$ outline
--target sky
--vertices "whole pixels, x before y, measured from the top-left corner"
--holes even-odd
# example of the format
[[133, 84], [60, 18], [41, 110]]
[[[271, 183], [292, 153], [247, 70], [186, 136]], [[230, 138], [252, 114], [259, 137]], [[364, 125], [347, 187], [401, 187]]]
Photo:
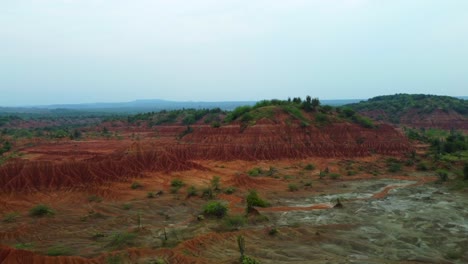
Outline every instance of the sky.
[[143, 99], [162, 99], [184, 101], [225, 101], [256, 100], [310, 95], [322, 99], [361, 99], [381, 95], [400, 93], [421, 93], [457, 96], [468, 95], [468, 1], [460, 0], [217, 0], [0, 0], [0, 106], [36, 105], [64, 103], [121, 102]]

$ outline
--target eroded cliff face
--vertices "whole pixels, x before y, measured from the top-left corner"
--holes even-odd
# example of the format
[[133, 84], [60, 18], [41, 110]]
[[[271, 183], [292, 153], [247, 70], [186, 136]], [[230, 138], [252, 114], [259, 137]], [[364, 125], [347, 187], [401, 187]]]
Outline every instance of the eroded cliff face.
[[[244, 128], [238, 125], [232, 125], [215, 128], [208, 126], [193, 126], [190, 131], [174, 137], [174, 129], [159, 130], [158, 134], [163, 140], [150, 143], [145, 141], [135, 144], [126, 150], [83, 160], [58, 162], [45, 160], [35, 161], [16, 160], [0, 168], [0, 191], [7, 192], [33, 192], [39, 190], [65, 188], [73, 189], [105, 184], [106, 182], [121, 181], [140, 176], [147, 171], [159, 171], [168, 172], [204, 168], [193, 161], [200, 160], [271, 160], [289, 158], [328, 157], [361, 157], [373, 154], [396, 155], [402, 155], [411, 151], [412, 147], [406, 138], [389, 125], [382, 125], [372, 129], [366, 129], [354, 124], [344, 123], [337, 123], [320, 128], [313, 126], [302, 127], [298, 125], [274, 124], [261, 124]], [[173, 136], [165, 136], [166, 131]], [[64, 157], [68, 154], [63, 152]], [[69, 155], [75, 154], [70, 151]]]

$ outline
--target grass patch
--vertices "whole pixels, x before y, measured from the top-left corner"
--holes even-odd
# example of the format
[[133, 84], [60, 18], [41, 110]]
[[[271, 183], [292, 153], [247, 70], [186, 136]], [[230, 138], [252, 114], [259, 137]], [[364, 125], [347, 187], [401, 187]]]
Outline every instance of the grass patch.
[[103, 199], [101, 199], [103, 198], [96, 195], [91, 195], [88, 197], [88, 201], [91, 202], [98, 202], [96, 203], [102, 202]]
[[72, 250], [69, 248], [62, 245], [58, 245], [51, 247], [47, 250], [46, 254], [49, 256], [67, 256], [72, 255]]
[[218, 218], [222, 218], [227, 214], [228, 210], [227, 206], [222, 203], [218, 201], [213, 201], [206, 204], [203, 209], [204, 214], [208, 216], [214, 216]]
[[112, 250], [117, 250], [122, 249], [126, 247], [134, 246], [137, 235], [133, 233], [123, 232], [117, 232], [119, 233], [115, 233], [110, 237], [110, 241], [107, 245], [108, 248]]
[[308, 164], [303, 168], [306, 170], [312, 171], [315, 170], [315, 165], [310, 163]]
[[289, 191], [294, 192], [294, 191], [298, 191], [299, 189], [297, 185], [292, 183], [288, 185], [288, 187]]
[[137, 182], [133, 182], [131, 185], [131, 189], [139, 189], [143, 188], [143, 185], [141, 183]]
[[12, 212], [7, 214], [3, 217], [2, 221], [6, 223], [12, 223], [14, 222], [19, 218], [20, 214], [16, 212]]
[[34, 248], [35, 247], [34, 243], [19, 243], [14, 245], [14, 248], [24, 250], [30, 250]]
[[39, 217], [46, 216], [50, 216], [55, 214], [55, 212], [50, 208], [47, 205], [41, 204], [38, 205], [30, 209], [29, 214], [31, 216]]

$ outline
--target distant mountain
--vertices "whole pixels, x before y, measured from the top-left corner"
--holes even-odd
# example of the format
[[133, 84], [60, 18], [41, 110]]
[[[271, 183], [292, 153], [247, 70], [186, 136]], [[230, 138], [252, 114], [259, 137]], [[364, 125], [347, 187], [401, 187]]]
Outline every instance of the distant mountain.
[[[50, 112], [51, 110], [70, 111], [106, 113], [137, 113], [155, 111], [195, 108], [193, 109], [206, 109], [219, 108], [223, 110], [232, 110], [239, 106], [250, 105], [254, 105], [257, 101], [235, 101], [213, 102], [180, 101], [172, 101], [157, 99], [147, 99], [145, 100], [137, 100], [129, 102], [105, 103], [66, 104], [45, 105], [30, 107], [0, 107], [0, 112], [7, 113], [36, 113], [41, 114]], [[327, 105], [338, 106], [361, 101], [360, 99], [342, 99], [340, 100], [321, 100], [323, 105]]]
[[456, 129], [468, 129], [468, 101], [464, 99], [454, 97], [419, 94], [397, 94], [393, 95], [379, 96], [361, 102], [347, 105], [347, 106], [364, 115], [374, 119], [392, 123], [415, 127], [431, 127], [447, 129], [455, 128]]

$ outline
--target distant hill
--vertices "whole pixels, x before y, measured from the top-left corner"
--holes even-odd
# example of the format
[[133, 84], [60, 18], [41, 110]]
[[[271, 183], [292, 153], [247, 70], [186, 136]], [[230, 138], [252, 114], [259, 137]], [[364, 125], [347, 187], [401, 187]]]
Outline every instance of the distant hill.
[[457, 129], [468, 129], [468, 101], [464, 99], [446, 96], [442, 96], [419, 94], [395, 94], [375, 97], [368, 100], [346, 105], [348, 107], [360, 113], [373, 119], [392, 123], [415, 127], [430, 127], [448, 129], [454, 128]]
[[[172, 101], [157, 99], [147, 99], [145, 100], [137, 100], [129, 102], [103, 103], [66, 104], [43, 105], [39, 106], [23, 107], [0, 107], [0, 113], [24, 113], [47, 114], [54, 110], [59, 110], [60, 112], [75, 111], [81, 113], [85, 112], [102, 113], [130, 114], [146, 112], [166, 110], [191, 109], [211, 109], [218, 108], [229, 111], [233, 110], [237, 107], [247, 105], [253, 106], [257, 101], [231, 101], [209, 102], [181, 101]], [[362, 99], [338, 99], [336, 100], [321, 100], [323, 105], [339, 106], [347, 104], [359, 102]]]

